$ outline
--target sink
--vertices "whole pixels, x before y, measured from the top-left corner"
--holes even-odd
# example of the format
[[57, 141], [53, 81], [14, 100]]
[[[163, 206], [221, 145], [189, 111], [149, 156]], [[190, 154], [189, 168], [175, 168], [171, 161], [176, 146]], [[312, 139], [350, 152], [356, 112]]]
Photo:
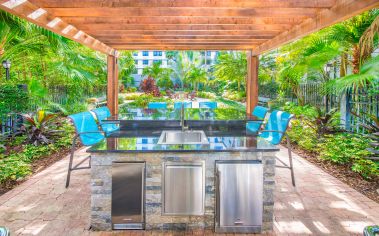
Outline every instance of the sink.
[[169, 131], [163, 131], [158, 141], [158, 144], [166, 145], [170, 144], [174, 145], [187, 144], [209, 144], [207, 137], [204, 132], [204, 131], [200, 130], [188, 131], [175, 130], [171, 130]]

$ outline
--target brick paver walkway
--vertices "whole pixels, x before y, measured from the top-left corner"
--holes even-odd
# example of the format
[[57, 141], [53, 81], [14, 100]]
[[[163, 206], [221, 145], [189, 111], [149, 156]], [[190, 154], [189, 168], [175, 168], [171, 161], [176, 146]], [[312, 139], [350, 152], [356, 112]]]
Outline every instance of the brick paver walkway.
[[[277, 169], [277, 183], [275, 209], [274, 235], [361, 235], [364, 226], [379, 222], [379, 205], [296, 155], [294, 155], [295, 172], [298, 187], [295, 189], [291, 187], [289, 171], [285, 169]], [[90, 203], [89, 170], [73, 172], [70, 189], [64, 188], [68, 158], [65, 158], [31, 178], [12, 191], [0, 196], [0, 224], [10, 228], [12, 235], [110, 235], [181, 235], [185, 233], [151, 232], [134, 232], [126, 231], [114, 233], [89, 232]], [[283, 160], [287, 160], [286, 149], [282, 149], [279, 155]], [[186, 234], [206, 235], [213, 234], [210, 232], [192, 232]], [[82, 149], [78, 154], [83, 159], [87, 154]]]

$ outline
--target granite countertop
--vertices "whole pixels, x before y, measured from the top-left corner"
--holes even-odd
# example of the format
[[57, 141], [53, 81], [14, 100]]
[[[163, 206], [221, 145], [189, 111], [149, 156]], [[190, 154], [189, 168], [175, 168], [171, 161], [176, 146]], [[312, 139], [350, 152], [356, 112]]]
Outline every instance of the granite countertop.
[[[106, 121], [112, 122], [117, 121], [125, 122], [128, 121], [179, 121], [181, 117], [181, 109], [149, 109], [133, 108], [121, 107], [118, 115], [109, 117]], [[186, 108], [184, 112], [184, 119], [188, 121], [235, 121], [258, 120], [255, 116], [251, 115], [246, 115], [246, 112], [244, 111], [232, 108], [218, 108], [214, 109], [200, 108]]]
[[255, 135], [247, 133], [246, 130], [226, 130], [210, 131], [204, 130], [208, 138], [209, 144], [203, 145], [198, 144], [194, 145], [161, 145], [157, 143], [162, 130], [142, 130], [120, 131], [112, 134], [101, 142], [91, 147], [87, 152], [94, 153], [128, 153], [132, 152], [136, 153], [145, 152], [268, 152], [279, 151], [278, 147]]

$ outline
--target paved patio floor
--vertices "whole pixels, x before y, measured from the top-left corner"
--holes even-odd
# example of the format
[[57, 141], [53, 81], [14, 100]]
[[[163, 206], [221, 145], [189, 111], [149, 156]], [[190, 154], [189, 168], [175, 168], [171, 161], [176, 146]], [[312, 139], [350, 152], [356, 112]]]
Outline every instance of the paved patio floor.
[[[274, 235], [361, 235], [364, 226], [372, 224], [379, 224], [379, 205], [328, 174], [296, 155], [294, 160], [297, 185], [296, 189], [291, 186], [289, 173], [287, 169], [277, 169], [277, 183], [275, 208]], [[89, 170], [73, 172], [71, 185], [69, 189], [64, 188], [68, 158], [65, 158], [31, 178], [13, 190], [0, 197], [0, 225], [4, 225], [10, 228], [12, 235], [130, 235], [181, 235], [185, 233], [161, 232], [117, 232], [113, 233], [89, 231], [90, 203]], [[187, 232], [186, 235], [209, 235], [213, 232]], [[282, 149], [278, 156], [287, 161], [286, 149]], [[81, 149], [77, 154], [83, 159], [87, 154]]]

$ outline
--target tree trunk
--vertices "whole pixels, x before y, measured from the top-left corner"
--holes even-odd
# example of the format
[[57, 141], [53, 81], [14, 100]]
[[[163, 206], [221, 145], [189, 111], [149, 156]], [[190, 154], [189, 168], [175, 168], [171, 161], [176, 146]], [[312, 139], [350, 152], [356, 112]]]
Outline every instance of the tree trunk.
[[341, 56], [340, 72], [340, 77], [342, 77], [346, 76], [347, 70], [347, 54], [345, 53], [344, 52]]
[[359, 45], [357, 44], [356, 43], [353, 47], [353, 58], [352, 62], [353, 68], [353, 74], [358, 74], [360, 70], [360, 54]]

